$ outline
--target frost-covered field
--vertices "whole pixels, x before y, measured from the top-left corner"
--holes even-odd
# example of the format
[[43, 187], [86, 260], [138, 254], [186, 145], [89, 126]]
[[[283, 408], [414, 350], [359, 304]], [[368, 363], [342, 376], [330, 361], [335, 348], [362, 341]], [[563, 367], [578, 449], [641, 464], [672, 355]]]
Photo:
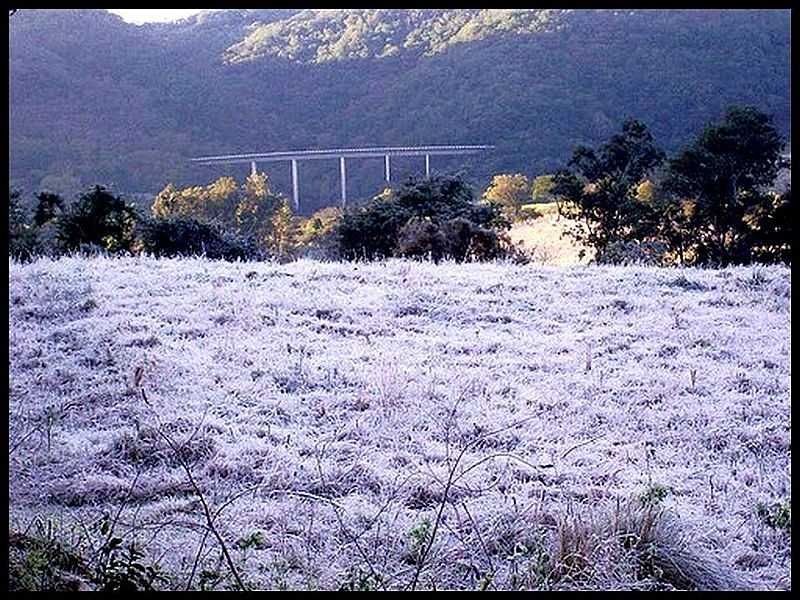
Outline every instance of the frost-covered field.
[[[185, 587], [197, 556], [195, 588], [201, 571], [227, 573], [213, 534], [204, 537], [202, 506], [181, 464], [188, 464], [243, 579], [253, 588], [328, 589], [348, 587], [415, 588], [650, 588], [683, 582], [681, 572], [664, 575], [664, 555], [683, 556], [682, 569], [708, 567], [683, 579], [703, 587], [790, 588], [791, 535], [757, 517], [757, 506], [784, 503], [791, 497], [790, 334], [791, 270], [779, 266], [719, 270], [428, 264], [398, 261], [370, 264], [231, 264], [192, 260], [66, 258], [9, 265], [10, 526], [22, 528], [36, 515], [51, 515], [65, 532], [121, 510], [117, 530], [125, 540], [137, 539], [173, 576], [170, 586]], [[631, 500], [649, 498], [661, 563], [649, 569], [613, 537], [624, 529], [640, 528], [644, 512]], [[176, 453], [166, 445], [157, 428], [182, 446]]]

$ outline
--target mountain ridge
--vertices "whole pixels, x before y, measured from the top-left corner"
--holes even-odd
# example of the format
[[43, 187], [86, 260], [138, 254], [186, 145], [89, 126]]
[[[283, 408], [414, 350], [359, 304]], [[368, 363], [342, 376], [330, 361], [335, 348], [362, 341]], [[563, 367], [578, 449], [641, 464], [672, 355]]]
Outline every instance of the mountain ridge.
[[[327, 11], [294, 9], [241, 9], [200, 14], [174, 23], [133, 25], [102, 10], [22, 10], [10, 19], [10, 161], [12, 184], [32, 193], [44, 187], [73, 191], [98, 182], [122, 191], [160, 191], [169, 181], [179, 186], [206, 182], [225, 173], [242, 178], [246, 173], [200, 168], [187, 162], [193, 156], [288, 149], [450, 143], [496, 143], [497, 151], [480, 159], [438, 161], [434, 169], [465, 170], [479, 187], [497, 172], [547, 173], [565, 162], [576, 144], [601, 144], [627, 116], [645, 121], [667, 151], [685, 145], [706, 123], [719, 118], [728, 104], [751, 104], [774, 116], [778, 129], [789, 135], [789, 11], [727, 10], [454, 10], [344, 9]], [[302, 164], [303, 195], [312, 206], [325, 204], [338, 194], [337, 165]], [[355, 197], [370, 195], [380, 188], [382, 170], [366, 162], [347, 165]], [[275, 164], [268, 171], [276, 190], [290, 191], [289, 169]], [[395, 171], [400, 177], [422, 169], [413, 161], [398, 161]]]

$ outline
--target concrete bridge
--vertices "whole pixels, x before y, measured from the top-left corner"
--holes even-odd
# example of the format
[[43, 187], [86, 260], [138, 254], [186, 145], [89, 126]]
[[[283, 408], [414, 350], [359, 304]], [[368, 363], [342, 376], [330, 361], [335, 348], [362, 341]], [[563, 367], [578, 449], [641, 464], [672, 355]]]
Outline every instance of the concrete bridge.
[[341, 199], [342, 207], [346, 206], [347, 198], [346, 169], [346, 158], [365, 158], [384, 157], [385, 179], [387, 183], [391, 181], [391, 171], [390, 158], [400, 156], [425, 156], [425, 176], [430, 178], [430, 156], [447, 155], [461, 155], [476, 154], [493, 149], [492, 145], [451, 145], [446, 146], [384, 147], [273, 152], [202, 157], [191, 159], [191, 162], [203, 165], [228, 164], [250, 164], [252, 173], [257, 173], [257, 163], [289, 161], [291, 166], [294, 208], [299, 211], [299, 182], [298, 163], [302, 160], [338, 159], [340, 164], [341, 190]]

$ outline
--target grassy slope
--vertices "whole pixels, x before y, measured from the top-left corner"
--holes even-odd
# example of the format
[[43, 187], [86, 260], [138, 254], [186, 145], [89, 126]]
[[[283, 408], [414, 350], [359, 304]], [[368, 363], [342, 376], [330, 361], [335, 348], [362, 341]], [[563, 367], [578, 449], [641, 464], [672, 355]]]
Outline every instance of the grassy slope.
[[[158, 530], [157, 522], [199, 520], [199, 508], [179, 467], [147, 432], [159, 422], [181, 441], [204, 422], [187, 447], [197, 479], [214, 506], [247, 486], [263, 486], [227, 507], [220, 525], [229, 540], [261, 530], [266, 541], [244, 557], [249, 579], [260, 587], [339, 587], [353, 564], [367, 569], [362, 553], [342, 530], [332, 506], [296, 493], [334, 499], [349, 532], [367, 531], [358, 544], [381, 574], [395, 574], [388, 587], [407, 585], [415, 571], [402, 557], [413, 549], [411, 531], [427, 517], [433, 522], [448, 466], [461, 448], [491, 431], [528, 420], [471, 446], [461, 466], [508, 452], [529, 464], [498, 456], [469, 471], [455, 489], [420, 586], [476, 588], [487, 571], [495, 569], [494, 586], [507, 589], [532, 563], [511, 560], [517, 540], [534, 547], [531, 531], [555, 531], [562, 516], [644, 493], [650, 481], [670, 488], [663, 505], [676, 517], [691, 548], [770, 586], [790, 587], [790, 538], [754, 517], [756, 504], [790, 497], [790, 269], [736, 268], [720, 271], [575, 267], [567, 269], [497, 265], [433, 265], [392, 261], [376, 264], [230, 264], [191, 260], [71, 258], [10, 265], [10, 522], [18, 524], [43, 511], [88, 522], [122, 501], [139, 471], [121, 522], [134, 524], [150, 552], [175, 569], [193, 557], [201, 534], [181, 526]], [[613, 560], [588, 580], [563, 586], [633, 587], [633, 577]], [[157, 417], [131, 389], [137, 366]]]
[[[555, 204], [533, 204], [529, 206], [539, 211], [542, 215], [534, 219], [520, 223], [515, 223], [508, 235], [514, 243], [522, 243], [524, 247], [532, 256], [536, 264], [552, 266], [570, 266], [588, 263], [593, 254], [591, 250], [575, 243], [566, 233], [566, 221], [559, 218]], [[584, 258], [579, 258], [581, 249], [587, 250]]]

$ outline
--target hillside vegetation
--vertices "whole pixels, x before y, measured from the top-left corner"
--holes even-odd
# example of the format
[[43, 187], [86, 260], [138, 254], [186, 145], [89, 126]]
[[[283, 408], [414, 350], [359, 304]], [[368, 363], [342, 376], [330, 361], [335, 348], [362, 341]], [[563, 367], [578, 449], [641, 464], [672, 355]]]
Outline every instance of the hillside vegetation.
[[[755, 589], [790, 588], [790, 375], [791, 269], [784, 267], [739, 267], [717, 270], [604, 267], [547, 268], [507, 264], [437, 265], [393, 260], [370, 263], [223, 263], [194, 259], [66, 258], [9, 264], [9, 537], [17, 586], [34, 588], [42, 575], [41, 552], [68, 546], [57, 563], [72, 587], [113, 586], [139, 572], [124, 565], [159, 563], [164, 576], [154, 587], [205, 589]], [[133, 541], [140, 552], [127, 562], [121, 550]]]
[[[479, 158], [436, 159], [432, 168], [447, 171], [465, 169], [482, 188], [493, 174], [505, 172], [541, 175], [561, 166], [576, 143], [594, 145], [608, 136], [628, 116], [650, 124], [657, 141], [668, 151], [677, 149], [731, 104], [753, 105], [773, 116], [780, 133], [789, 134], [789, 11], [703, 10], [401, 10], [306, 10], [282, 9], [236, 10], [205, 14], [172, 24], [133, 26], [102, 10], [21, 10], [10, 20], [10, 162], [12, 185], [33, 194], [43, 188], [71, 194], [98, 182], [120, 192], [157, 192], [170, 182], [179, 187], [245, 172], [189, 166], [189, 157], [234, 152], [337, 147], [455, 143], [494, 143], [497, 150]], [[338, 168], [324, 161], [301, 164], [301, 193], [308, 213], [337, 197]], [[351, 198], [367, 198], [381, 189], [382, 167], [379, 160], [350, 162]], [[272, 165], [268, 174], [280, 192], [291, 190], [288, 165]], [[398, 180], [422, 169], [422, 162], [406, 159], [392, 165]]]

